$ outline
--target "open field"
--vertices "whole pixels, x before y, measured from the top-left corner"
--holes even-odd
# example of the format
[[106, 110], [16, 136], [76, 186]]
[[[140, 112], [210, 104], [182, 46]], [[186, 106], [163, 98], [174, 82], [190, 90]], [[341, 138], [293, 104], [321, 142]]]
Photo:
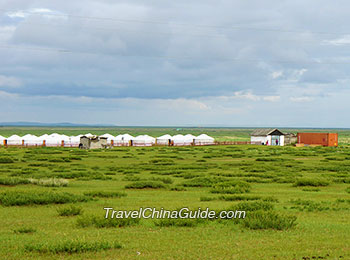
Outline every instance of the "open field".
[[[272, 147], [247, 145], [242, 146], [180, 147], [125, 147], [103, 150], [88, 151], [68, 148], [0, 148], [0, 259], [54, 259], [228, 259], [350, 259], [350, 147], [342, 144], [339, 148], [315, 147]], [[149, 219], [137, 221], [108, 221], [103, 219], [105, 214], [104, 207], [127, 210], [133, 210], [148, 206], [169, 209], [208, 207], [214, 210], [237, 208], [248, 211], [245, 220], [162, 221]], [[85, 128], [70, 130], [52, 129], [52, 132], [66, 133], [89, 132], [98, 134], [108, 132], [112, 134], [123, 132], [157, 135], [167, 130], [153, 129], [122, 130], [94, 129], [89, 130]], [[235, 136], [248, 139], [250, 130], [209, 130], [202, 131], [217, 138]], [[27, 129], [22, 132], [35, 134], [50, 133], [48, 129]], [[22, 134], [19, 130], [1, 129], [0, 134]], [[349, 134], [337, 131], [344, 140]], [[193, 134], [203, 133], [199, 130], [189, 132]]]

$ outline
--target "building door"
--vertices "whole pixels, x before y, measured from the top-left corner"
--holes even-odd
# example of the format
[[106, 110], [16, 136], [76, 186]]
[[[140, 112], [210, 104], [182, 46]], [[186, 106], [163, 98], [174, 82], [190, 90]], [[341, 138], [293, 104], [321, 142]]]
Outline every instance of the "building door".
[[280, 145], [280, 136], [272, 135], [271, 138], [271, 145], [275, 145], [273, 146], [277, 145]]

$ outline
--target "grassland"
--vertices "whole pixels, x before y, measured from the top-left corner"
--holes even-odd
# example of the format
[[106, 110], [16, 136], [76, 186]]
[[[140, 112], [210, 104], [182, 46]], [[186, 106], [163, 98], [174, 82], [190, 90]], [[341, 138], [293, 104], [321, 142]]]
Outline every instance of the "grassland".
[[[0, 148], [0, 259], [63, 259], [273, 259], [350, 259], [350, 146], [342, 145], [336, 148], [315, 147], [218, 146], [212, 147], [127, 147], [93, 151], [65, 148]], [[176, 221], [142, 219], [138, 221], [107, 221], [103, 219], [105, 212], [103, 208], [108, 206], [116, 209], [133, 210], [148, 206], [169, 209], [208, 207], [215, 210], [240, 208], [248, 210], [246, 220]], [[245, 136], [247, 131], [233, 133], [227, 132], [217, 134], [217, 136]], [[154, 129], [139, 132], [155, 135]], [[40, 134], [42, 130], [33, 130], [32, 134]], [[100, 133], [111, 132], [103, 128]]]

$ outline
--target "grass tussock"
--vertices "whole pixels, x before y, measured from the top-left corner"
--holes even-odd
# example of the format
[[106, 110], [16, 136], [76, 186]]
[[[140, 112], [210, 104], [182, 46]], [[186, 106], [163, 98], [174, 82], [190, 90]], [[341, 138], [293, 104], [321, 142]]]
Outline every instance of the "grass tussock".
[[310, 212], [319, 211], [334, 210], [338, 210], [334, 207], [332, 208], [328, 203], [318, 202], [313, 201], [311, 200], [293, 199], [289, 201], [295, 205], [290, 208], [292, 209], [296, 209], [300, 211], [306, 211]]
[[184, 219], [178, 218], [176, 219], [162, 219], [154, 221], [154, 223], [156, 226], [163, 227], [194, 227], [204, 222], [204, 220], [200, 219], [190, 219], [188, 218]]
[[13, 186], [23, 184], [27, 184], [31, 182], [27, 179], [23, 178], [19, 178], [15, 177], [16, 178], [6, 177], [0, 177], [0, 185]]
[[48, 253], [54, 254], [65, 253], [70, 254], [74, 253], [95, 252], [112, 249], [119, 249], [123, 247], [120, 244], [116, 242], [113, 243], [105, 241], [101, 242], [91, 242], [76, 240], [70, 241], [61, 241], [53, 243], [47, 243], [31, 244], [25, 245], [25, 250], [29, 252]]
[[329, 184], [329, 182], [327, 180], [315, 178], [300, 178], [292, 185], [296, 187], [303, 186], [308, 186], [319, 187], [328, 186]]
[[7, 164], [14, 163], [14, 160], [12, 158], [8, 157], [0, 157], [0, 164]]
[[271, 210], [275, 207], [270, 202], [258, 201], [249, 201], [245, 202], [241, 202], [230, 207], [229, 208], [228, 210], [233, 210], [247, 211], [255, 211], [262, 210], [266, 211]]
[[321, 190], [319, 188], [315, 187], [306, 187], [302, 189], [302, 191], [313, 192], [318, 192]]
[[169, 190], [174, 191], [186, 191], [186, 188], [182, 186], [176, 186], [174, 187], [173, 187]]
[[157, 189], [166, 188], [166, 187], [162, 182], [152, 181], [135, 181], [137, 182], [133, 182], [125, 186], [126, 189]]
[[36, 231], [37, 230], [31, 227], [27, 227], [25, 226], [14, 230], [14, 233], [21, 234], [35, 233]]
[[81, 215], [83, 213], [83, 209], [80, 207], [72, 205], [71, 205], [67, 207], [58, 208], [57, 211], [58, 215], [61, 216], [72, 216]]
[[118, 198], [127, 196], [127, 194], [123, 192], [118, 192], [100, 191], [93, 191], [91, 192], [85, 192], [84, 195], [88, 196], [104, 198]]
[[217, 183], [217, 180], [213, 178], [205, 177], [195, 177], [197, 178], [192, 178], [182, 183], [183, 186], [188, 187], [210, 187], [214, 184]]
[[159, 181], [164, 183], [165, 184], [172, 184], [174, 182], [173, 179], [172, 179], [169, 177], [153, 177], [148, 180], [155, 181]]
[[0, 204], [4, 206], [14, 206], [35, 205], [58, 204], [84, 202], [88, 201], [92, 198], [85, 196], [72, 194], [66, 192], [62, 193], [52, 192], [46, 192], [24, 191], [8, 191], [0, 193]]
[[210, 192], [212, 193], [229, 194], [245, 193], [250, 192], [251, 188], [251, 186], [249, 183], [241, 181], [226, 181], [228, 182], [223, 182], [216, 184]]
[[203, 196], [201, 198], [200, 196], [200, 201], [213, 201], [219, 199], [215, 197], [211, 197]]
[[85, 228], [86, 227], [90, 227], [92, 226], [98, 228], [124, 227], [131, 226], [138, 224], [141, 220], [138, 218], [108, 218], [93, 216], [82, 216], [81, 218], [77, 219], [77, 227]]
[[270, 211], [258, 210], [259, 211], [254, 211], [247, 214], [246, 218], [241, 222], [243, 227], [256, 230], [257, 229], [269, 229], [284, 230], [292, 228], [296, 225], [297, 216], [285, 215], [283, 215], [274, 211]]

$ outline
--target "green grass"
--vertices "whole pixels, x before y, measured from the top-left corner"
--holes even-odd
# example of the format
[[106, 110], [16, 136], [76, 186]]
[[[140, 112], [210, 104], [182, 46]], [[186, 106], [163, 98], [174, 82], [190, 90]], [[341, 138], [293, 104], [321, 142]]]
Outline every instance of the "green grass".
[[85, 192], [84, 195], [88, 196], [104, 198], [116, 198], [123, 197], [127, 196], [127, 194], [123, 192], [117, 192], [99, 191], [93, 191], [89, 192]]
[[135, 181], [137, 182], [133, 182], [125, 186], [126, 189], [159, 189], [167, 187], [161, 182], [157, 181]]
[[29, 252], [47, 253], [56, 254], [66, 253], [69, 254], [77, 253], [92, 252], [98, 252], [104, 250], [115, 249], [119, 249], [123, 247], [117, 242], [111, 243], [107, 241], [101, 242], [87, 242], [77, 240], [79, 241], [68, 241], [58, 242], [50, 244], [41, 243], [37, 244], [31, 244], [25, 245], [25, 250]]
[[58, 204], [70, 203], [79, 202], [84, 202], [89, 201], [89, 197], [78, 195], [73, 194], [65, 192], [64, 193], [50, 192], [44, 192], [22, 191], [6, 191], [1, 193], [0, 194], [0, 204], [4, 206], [14, 206], [35, 205]]
[[317, 187], [328, 186], [329, 184], [330, 183], [326, 180], [314, 178], [315, 179], [309, 178], [299, 178], [294, 184], [294, 186], [298, 187], [299, 186], [312, 186]]
[[79, 227], [84, 228], [92, 226], [98, 228], [110, 228], [123, 227], [132, 226], [138, 224], [140, 220], [139, 218], [107, 218], [95, 216], [83, 216], [77, 220], [77, 227]]
[[57, 210], [58, 215], [61, 216], [72, 216], [81, 215], [83, 212], [82, 208], [77, 206], [71, 205], [71, 206], [59, 208]]
[[258, 229], [270, 229], [283, 230], [292, 228], [297, 225], [296, 224], [296, 220], [297, 220], [296, 216], [294, 216], [282, 215], [274, 211], [266, 211], [260, 210], [258, 211], [250, 212], [244, 221], [242, 221], [242, 225], [247, 228], [255, 230]]
[[[348, 223], [350, 208], [350, 190], [349, 183], [350, 131], [343, 130], [339, 132], [341, 145], [337, 148], [323, 147], [273, 147], [244, 145], [200, 147], [123, 147], [93, 151], [70, 148], [0, 148], [0, 158], [10, 158], [13, 162], [0, 164], [0, 259], [136, 259], [314, 259], [350, 259], [350, 227]], [[159, 135], [169, 131], [170, 134], [185, 133], [199, 134], [205, 132], [221, 140], [249, 140], [249, 129], [185, 129], [178, 132], [173, 129], [143, 128], [128, 129], [124, 128], [99, 129], [65, 128], [60, 129], [38, 128], [5, 128], [0, 129], [0, 135], [31, 133], [35, 135], [54, 132], [72, 134], [92, 132], [98, 134], [109, 132], [115, 135], [121, 133]], [[105, 219], [105, 207], [112, 207], [116, 210], [137, 210], [142, 207], [172, 210], [184, 207], [192, 209], [209, 209], [218, 212], [225, 210], [247, 210], [246, 219], [199, 220], [185, 219]], [[70, 180], [67, 185], [50, 185], [57, 179]], [[114, 249], [114, 240], [124, 248]], [[47, 185], [40, 185], [43, 180], [50, 180]]]
[[16, 229], [15, 228], [14, 233], [21, 234], [28, 234], [36, 232], [36, 229], [32, 227], [20, 227]]

